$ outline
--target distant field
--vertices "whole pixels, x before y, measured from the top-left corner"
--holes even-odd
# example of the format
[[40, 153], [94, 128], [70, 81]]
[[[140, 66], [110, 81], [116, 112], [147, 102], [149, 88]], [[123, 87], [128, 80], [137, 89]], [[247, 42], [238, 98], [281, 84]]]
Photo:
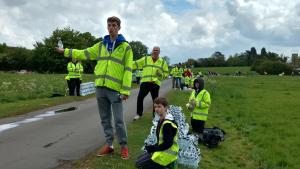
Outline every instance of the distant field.
[[[73, 97], [69, 96], [65, 97], [56, 97], [59, 96], [65, 96], [67, 87], [67, 84], [64, 78], [65, 78], [66, 74], [40, 74], [36, 73], [26, 74], [0, 72], [0, 118], [2, 118], [21, 114], [51, 106], [65, 103], [75, 101], [82, 100], [86, 99], [90, 97], [94, 97], [94, 94], [92, 95], [81, 97]], [[83, 82], [94, 82], [94, 74], [83, 74]], [[132, 84], [132, 87], [135, 88], [138, 86], [136, 84]]]
[[250, 74], [250, 67], [202, 67], [198, 68], [193, 68], [192, 71], [194, 72], [198, 72], [200, 71], [205, 74], [208, 74], [208, 71], [215, 72], [219, 74], [226, 75], [232, 75], [238, 71], [241, 71], [242, 74]]
[[[229, 76], [217, 76], [206, 79], [206, 88], [211, 93], [212, 103], [206, 127], [218, 126], [227, 132], [225, 141], [221, 143], [219, 147], [214, 149], [210, 149], [202, 145], [200, 145], [202, 159], [199, 168], [208, 169], [300, 169], [299, 155], [300, 147], [300, 116], [299, 112], [300, 108], [299, 100], [300, 96], [300, 77], [260, 76], [239, 77]], [[130, 169], [135, 169], [134, 164], [137, 157], [142, 153], [140, 149], [145, 139], [149, 133], [151, 125], [151, 113], [147, 112], [142, 119], [134, 123], [128, 124], [128, 131], [130, 156], [130, 160], [122, 161], [118, 153], [111, 157], [97, 158], [92, 154], [84, 160], [74, 162], [74, 167], [80, 169], [97, 169], [108, 168], [115, 169], [119, 168]], [[186, 91], [173, 90], [169, 93], [168, 97], [171, 104], [182, 106], [188, 121], [190, 120], [190, 114], [184, 107], [188, 99], [190, 93]], [[120, 150], [116, 139], [116, 150]], [[184, 169], [185, 167], [179, 165], [178, 169]]]
[[[211, 149], [201, 146], [203, 158], [201, 162], [201, 168], [210, 169], [220, 168], [229, 169], [237, 168], [262, 169], [300, 169], [299, 153], [300, 149], [300, 106], [299, 102], [300, 94], [300, 77], [286, 77], [273, 76], [225, 77], [222, 77], [212, 77], [207, 80], [206, 87], [211, 94], [212, 100], [212, 106], [210, 110], [207, 127], [218, 126], [222, 128], [227, 132], [226, 139], [218, 149]], [[190, 94], [182, 92], [171, 92], [169, 98], [172, 103], [184, 106], [185, 101], [181, 98], [187, 98]]]
[[[8, 73], [0, 72], [0, 118], [2, 118], [21, 114], [40, 109], [47, 107], [74, 101], [86, 99], [94, 96], [92, 95], [81, 97], [53, 97], [56, 96], [64, 96], [66, 92], [67, 85], [65, 79], [66, 74], [40, 74], [34, 73], [30, 74], [26, 74]], [[94, 75], [83, 75], [83, 82], [94, 81]]]
[[[8, 73], [0, 72], [0, 103], [6, 103], [13, 102], [21, 100], [27, 100], [34, 99], [49, 98], [55, 95], [60, 95], [64, 96], [66, 91], [67, 85], [65, 78], [66, 74], [38, 74], [36, 73], [26, 74]], [[90, 75], [83, 74], [83, 82], [94, 81], [94, 75]]]

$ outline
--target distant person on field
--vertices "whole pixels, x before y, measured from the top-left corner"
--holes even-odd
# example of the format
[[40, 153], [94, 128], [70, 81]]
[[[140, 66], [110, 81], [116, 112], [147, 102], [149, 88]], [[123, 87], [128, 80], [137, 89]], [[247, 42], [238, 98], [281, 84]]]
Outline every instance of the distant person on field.
[[82, 65], [80, 60], [79, 59], [76, 63], [75, 68], [76, 76], [75, 85], [76, 95], [79, 96], [80, 96], [80, 85], [82, 81], [83, 66]]
[[145, 148], [147, 152], [143, 154], [137, 159], [136, 163], [136, 167], [140, 169], [155, 169], [169, 167], [170, 165], [174, 165], [174, 163], [177, 159], [179, 148], [177, 140], [178, 138], [178, 128], [176, 124], [172, 115], [168, 113], [167, 108], [168, 110], [168, 103], [165, 97], [159, 97], [154, 100], [154, 106], [156, 114], [160, 117], [159, 121], [157, 125], [156, 134], [158, 143], [154, 145], [146, 145]]
[[69, 96], [74, 96], [75, 94], [75, 89], [77, 77], [76, 66], [76, 59], [70, 59], [68, 65], [67, 63], [67, 68], [68, 74], [65, 78], [67, 81], [68, 86], [69, 90]]
[[83, 50], [73, 49], [66, 49], [56, 48], [57, 52], [64, 53], [64, 57], [74, 58], [82, 60], [97, 60], [97, 64], [94, 71], [96, 77], [95, 81], [97, 102], [102, 125], [105, 133], [106, 143], [102, 148], [97, 155], [100, 157], [114, 152], [113, 142], [114, 138], [114, 131], [112, 125], [112, 114], [113, 116], [115, 128], [121, 149], [121, 159], [128, 159], [129, 157], [127, 145], [127, 137], [126, 126], [124, 121], [122, 100], [127, 100], [130, 94], [132, 78], [132, 69], [133, 55], [132, 50], [129, 44], [125, 39], [123, 35], [118, 33], [121, 28], [121, 21], [118, 17], [112, 16], [107, 19], [107, 28], [109, 35], [104, 36], [103, 41], [97, 43], [93, 46]]
[[194, 89], [191, 94], [189, 98], [189, 104], [188, 102], [187, 107], [191, 112], [191, 122], [192, 130], [201, 136], [202, 135], [205, 124], [205, 122], [207, 119], [208, 115], [208, 111], [211, 104], [211, 100], [209, 92], [205, 89], [204, 88], [205, 84], [203, 79], [199, 77], [198, 78], [194, 80], [194, 84], [193, 85]]

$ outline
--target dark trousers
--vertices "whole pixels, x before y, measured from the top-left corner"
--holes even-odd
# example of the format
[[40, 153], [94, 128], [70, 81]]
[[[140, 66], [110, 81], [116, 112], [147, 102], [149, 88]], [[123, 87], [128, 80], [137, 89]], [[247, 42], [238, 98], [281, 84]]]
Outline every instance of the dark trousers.
[[70, 80], [67, 80], [67, 82], [69, 90], [69, 96], [74, 96], [75, 86], [75, 82], [73, 78], [70, 78]]
[[67, 80], [67, 82], [69, 90], [69, 96], [75, 96], [75, 90], [76, 88], [76, 92], [77, 96], [80, 96], [80, 88], [81, 80], [78, 78], [70, 78], [70, 80]]
[[81, 80], [79, 78], [75, 78], [74, 82], [75, 80], [75, 85], [76, 95], [79, 96], [80, 96], [80, 88]]
[[173, 77], [172, 80], [172, 88], [176, 87], [175, 86], [175, 77]]
[[[139, 92], [137, 100], [137, 115], [142, 116], [143, 114], [143, 103], [144, 99], [148, 94], [150, 91], [153, 102], [154, 100], [154, 99], [158, 97], [159, 93], [160, 86], [154, 83], [148, 82], [144, 82], [142, 83], [141, 83]], [[155, 111], [153, 106], [153, 108], [153, 116]]]
[[191, 122], [192, 130], [195, 132], [199, 133], [203, 133], [205, 122], [206, 121], [200, 120], [196, 120], [192, 118], [191, 117]]
[[136, 83], [139, 84], [140, 84], [141, 77], [136, 77]]
[[181, 77], [175, 77], [175, 88], [180, 88], [181, 86]]
[[138, 159], [136, 161], [136, 168], [141, 169], [162, 169], [166, 167], [159, 165], [161, 164], [155, 163], [155, 162], [151, 160], [151, 156], [153, 156], [149, 153], [145, 152], [145, 153], [138, 157]]

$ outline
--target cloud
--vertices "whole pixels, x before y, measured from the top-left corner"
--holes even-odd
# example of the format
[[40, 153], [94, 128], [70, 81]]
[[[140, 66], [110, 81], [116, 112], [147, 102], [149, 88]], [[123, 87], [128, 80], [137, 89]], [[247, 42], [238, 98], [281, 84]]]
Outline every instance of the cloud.
[[49, 37], [55, 28], [62, 28], [68, 26], [81, 32], [90, 32], [97, 37], [103, 36], [107, 34], [106, 25], [106, 18], [113, 15], [120, 17], [122, 21], [120, 33], [124, 34], [125, 38], [129, 41], [138, 40], [144, 43], [151, 49], [156, 45], [161, 46], [161, 54], [171, 57], [171, 63], [184, 62], [189, 57], [197, 58], [210, 56], [214, 51], [220, 51], [227, 56], [231, 54], [242, 52], [249, 49], [253, 46], [259, 51], [261, 47], [265, 47], [270, 50], [273, 49], [280, 53], [289, 54], [296, 51], [300, 44], [300, 1], [286, 1], [272, 0], [268, 1], [252, 0], [215, 0], [205, 1], [187, 0], [183, 1], [177, 0], [154, 0], [150, 2], [145, 0], [123, 0], [125, 1], [111, 0], [95, 1], [91, 0], [79, 1], [56, 0], [52, 1], [42, 0], [4, 0], [0, 2], [0, 37], [1, 41], [14, 46], [23, 46], [29, 48], [33, 48], [33, 44], [37, 41], [42, 41], [45, 37]]

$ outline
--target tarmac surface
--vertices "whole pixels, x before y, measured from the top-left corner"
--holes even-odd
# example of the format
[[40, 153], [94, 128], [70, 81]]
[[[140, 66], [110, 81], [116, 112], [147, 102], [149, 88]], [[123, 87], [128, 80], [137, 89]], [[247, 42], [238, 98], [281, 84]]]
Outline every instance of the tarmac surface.
[[[49, 169], [54, 168], [66, 162], [79, 159], [84, 157], [88, 154], [100, 148], [105, 142], [103, 130], [100, 121], [96, 99], [92, 98], [86, 100], [73, 102], [33, 112], [20, 116], [0, 120], [0, 169]], [[124, 111], [124, 118], [127, 124], [131, 122], [136, 113], [136, 103], [138, 91], [140, 89], [132, 89], [129, 99], [123, 103]], [[163, 96], [171, 90], [171, 80], [167, 80], [162, 83], [159, 96]], [[152, 106], [152, 102], [150, 92], [144, 101], [144, 110], [146, 110]], [[54, 111], [67, 108], [71, 110], [64, 112]]]

